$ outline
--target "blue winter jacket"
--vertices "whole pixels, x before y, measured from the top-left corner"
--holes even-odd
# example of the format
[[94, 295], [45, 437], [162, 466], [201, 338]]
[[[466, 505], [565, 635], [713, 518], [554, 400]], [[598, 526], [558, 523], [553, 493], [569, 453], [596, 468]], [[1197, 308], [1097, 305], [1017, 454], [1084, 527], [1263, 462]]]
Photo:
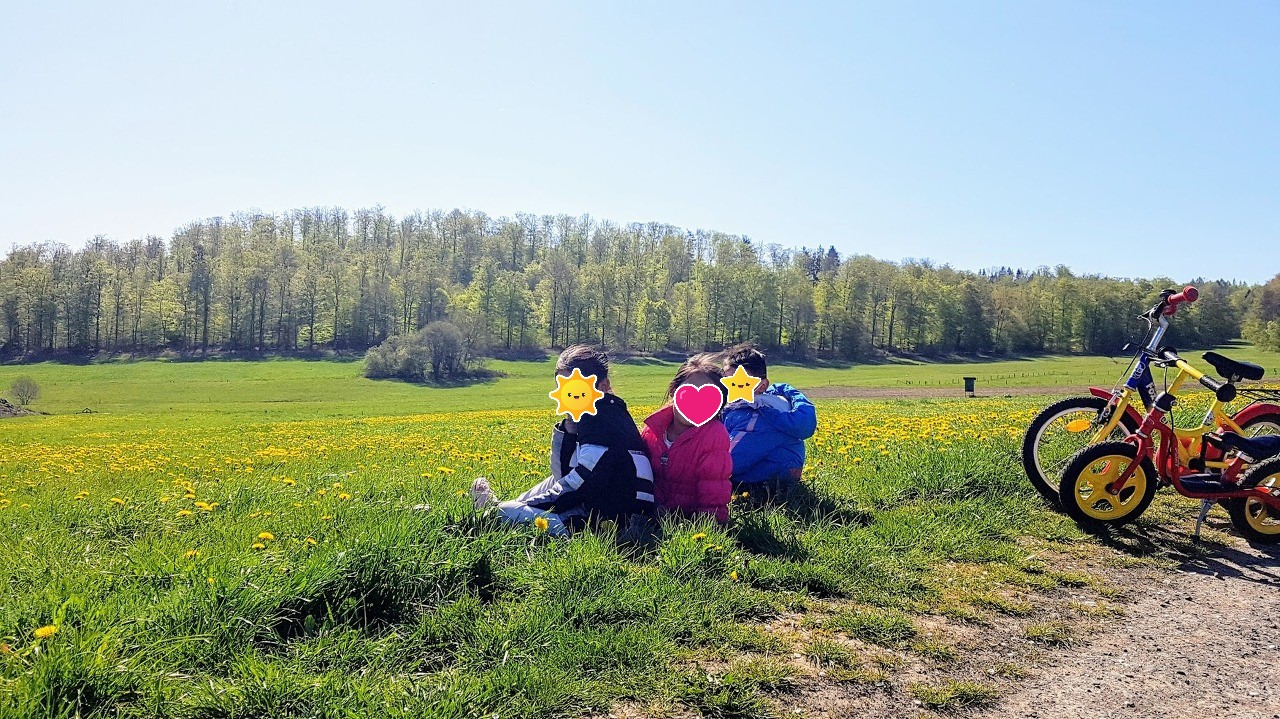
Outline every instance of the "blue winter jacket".
[[730, 436], [733, 465], [732, 482], [746, 484], [777, 480], [785, 481], [798, 478], [805, 460], [804, 440], [812, 436], [816, 428], [816, 412], [814, 404], [798, 390], [786, 383], [774, 383], [765, 392], [785, 399], [791, 405], [788, 412], [758, 401], [754, 406], [741, 400], [727, 405], [723, 413], [723, 421]]

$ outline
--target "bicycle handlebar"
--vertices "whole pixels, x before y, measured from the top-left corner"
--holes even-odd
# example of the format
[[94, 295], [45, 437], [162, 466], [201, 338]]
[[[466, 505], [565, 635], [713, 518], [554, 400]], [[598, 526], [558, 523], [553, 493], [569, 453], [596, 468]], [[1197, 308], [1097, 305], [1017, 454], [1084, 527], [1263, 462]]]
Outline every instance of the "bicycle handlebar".
[[1174, 316], [1179, 305], [1193, 303], [1198, 300], [1199, 294], [1198, 289], [1189, 285], [1178, 291], [1168, 289], [1161, 291], [1159, 301], [1145, 313], [1139, 316], [1139, 319], [1145, 319], [1152, 323], [1162, 317]]
[[1164, 300], [1166, 306], [1163, 311], [1165, 315], [1171, 315], [1175, 314], [1179, 305], [1185, 303], [1193, 303], [1198, 300], [1199, 293], [1197, 288], [1189, 285], [1179, 292], [1171, 294]]

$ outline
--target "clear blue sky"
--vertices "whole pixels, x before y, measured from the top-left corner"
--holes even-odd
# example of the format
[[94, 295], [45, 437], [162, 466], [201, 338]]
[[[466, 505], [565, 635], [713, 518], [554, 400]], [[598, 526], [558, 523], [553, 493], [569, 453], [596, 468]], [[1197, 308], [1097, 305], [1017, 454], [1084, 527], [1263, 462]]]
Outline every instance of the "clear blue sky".
[[1122, 276], [1218, 276], [1258, 281], [1280, 272], [1280, 2], [955, 2], [851, 4], [659, 3], [333, 3], [255, 2], [7, 3], [0, 22], [0, 248], [43, 239], [77, 245], [98, 232], [121, 240], [152, 233], [167, 236], [184, 221], [251, 208], [276, 211], [311, 205], [385, 206], [392, 212], [457, 206], [490, 212], [584, 213], [623, 222], [654, 220], [737, 233], [790, 246], [822, 244], [892, 260], [922, 256], [964, 268], [1067, 264], [1078, 270]]

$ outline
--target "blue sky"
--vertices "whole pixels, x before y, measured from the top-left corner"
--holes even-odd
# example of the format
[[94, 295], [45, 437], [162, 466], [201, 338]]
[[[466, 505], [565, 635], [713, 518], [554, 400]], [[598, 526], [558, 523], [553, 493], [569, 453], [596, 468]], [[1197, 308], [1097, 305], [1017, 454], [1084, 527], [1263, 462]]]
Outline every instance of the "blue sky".
[[1275, 2], [814, 3], [296, 3], [265, 2], [9, 3], [0, 16], [0, 247], [46, 239], [77, 245], [98, 232], [119, 239], [170, 232], [185, 221], [251, 208], [273, 211], [316, 205], [481, 209], [491, 214], [584, 212], [621, 222], [654, 220], [737, 233], [790, 246], [826, 245], [893, 260], [922, 256], [963, 268], [1068, 264], [1079, 271], [1124, 276], [1268, 278], [1280, 270], [1280, 8]]

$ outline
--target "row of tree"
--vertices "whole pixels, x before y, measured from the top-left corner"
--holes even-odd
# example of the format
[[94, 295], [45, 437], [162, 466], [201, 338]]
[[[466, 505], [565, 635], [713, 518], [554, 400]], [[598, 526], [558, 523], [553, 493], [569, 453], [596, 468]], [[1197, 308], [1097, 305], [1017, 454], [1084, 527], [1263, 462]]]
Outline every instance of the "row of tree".
[[[458, 325], [468, 347], [519, 349], [592, 342], [638, 351], [710, 349], [749, 339], [792, 354], [859, 360], [886, 351], [926, 354], [965, 353], [1114, 352], [1136, 333], [1135, 317], [1170, 279], [1133, 280], [1075, 275], [1064, 267], [970, 273], [926, 261], [888, 262], [865, 255], [843, 256], [833, 248], [791, 249], [715, 232], [690, 232], [658, 223], [619, 225], [589, 217], [519, 215], [503, 219], [461, 210], [420, 212], [398, 218], [376, 209], [308, 208], [282, 214], [244, 213], [187, 224], [167, 239], [154, 236], [120, 243], [96, 236], [81, 249], [47, 243], [16, 247], [0, 263], [0, 354], [29, 358], [53, 353], [248, 352], [362, 350], [444, 319]], [[1244, 284], [1197, 280], [1203, 298], [1175, 324], [1179, 343], [1206, 346], [1241, 336], [1242, 323], [1260, 338], [1280, 335], [1277, 281], [1258, 292]]]

